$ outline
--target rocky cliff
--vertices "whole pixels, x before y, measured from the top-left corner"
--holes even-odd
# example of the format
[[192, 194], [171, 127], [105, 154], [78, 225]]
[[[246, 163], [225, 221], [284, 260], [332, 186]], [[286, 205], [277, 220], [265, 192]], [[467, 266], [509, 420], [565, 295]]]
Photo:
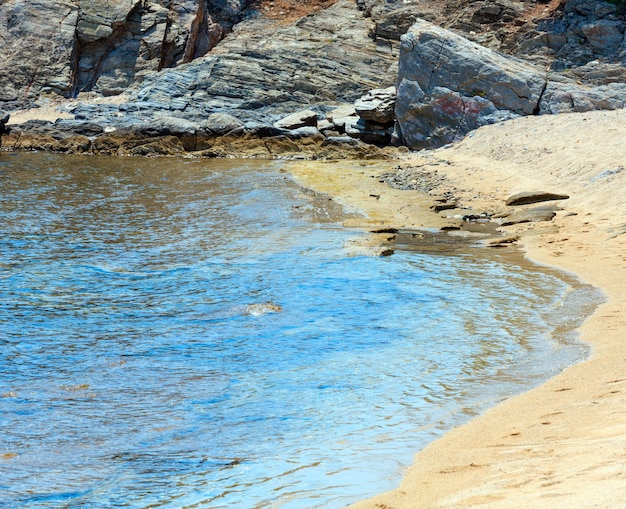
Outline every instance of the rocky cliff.
[[51, 92], [70, 98], [82, 91], [94, 91], [106, 96], [120, 94], [132, 84], [140, 81], [146, 73], [173, 67], [207, 54], [240, 20], [248, 7], [248, 0], [179, 0], [175, 2], [167, 0], [154, 1], [138, 0], [64, 0], [60, 1], [40, 0], [7, 0], [0, 3], [0, 25], [2, 29], [2, 54], [0, 58], [0, 103], [27, 103], [44, 92]]
[[[341, 145], [356, 155], [382, 156], [375, 148], [393, 143], [420, 149], [454, 141], [480, 125], [523, 115], [624, 107], [625, 20], [623, 4], [592, 0], [549, 1], [480, 0], [473, 2], [402, 0], [270, 0], [93, 1], [6, 0], [0, 3], [0, 24], [3, 28], [0, 59], [0, 108], [8, 111], [24, 105], [36, 106], [57, 97], [79, 98], [71, 103], [72, 119], [1, 126], [3, 147], [129, 154], [197, 152], [206, 155], [230, 155], [320, 157]], [[81, 100], [85, 92], [102, 96], [129, 95], [121, 104], [93, 104]]]

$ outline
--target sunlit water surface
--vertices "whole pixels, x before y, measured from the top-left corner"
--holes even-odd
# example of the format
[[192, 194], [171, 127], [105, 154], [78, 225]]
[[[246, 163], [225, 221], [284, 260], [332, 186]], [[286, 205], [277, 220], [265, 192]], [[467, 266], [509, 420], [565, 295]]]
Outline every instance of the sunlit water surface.
[[0, 154], [0, 507], [11, 508], [189, 507], [198, 508], [334, 508], [395, 486], [416, 449], [498, 400], [533, 386], [586, 354], [568, 331], [588, 312], [589, 290], [554, 272], [545, 272], [475, 247], [448, 254], [398, 251], [391, 257], [349, 256], [342, 246], [363, 233], [340, 228], [333, 203], [297, 188], [281, 171], [277, 162], [67, 157], [38, 154]]

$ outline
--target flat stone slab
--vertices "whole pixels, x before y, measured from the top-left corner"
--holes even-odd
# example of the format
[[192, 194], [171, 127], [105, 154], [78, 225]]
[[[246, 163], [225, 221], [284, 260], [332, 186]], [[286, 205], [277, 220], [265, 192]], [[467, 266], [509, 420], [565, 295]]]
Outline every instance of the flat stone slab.
[[506, 201], [506, 206], [514, 206], [523, 205], [556, 200], [564, 200], [569, 198], [569, 196], [564, 194], [559, 194], [539, 191], [535, 192], [529, 191], [527, 192], [523, 192], [510, 196]]
[[522, 210], [513, 213], [503, 218], [500, 225], [505, 226], [522, 223], [531, 222], [551, 221], [555, 217], [556, 213], [555, 211], [549, 208], [543, 208], [539, 207], [534, 209]]
[[512, 244], [518, 241], [520, 237], [516, 235], [511, 236], [497, 237], [484, 241], [484, 245], [488, 247], [493, 247], [497, 248]]
[[274, 123], [274, 127], [286, 129], [296, 129], [301, 127], [310, 126], [316, 127], [317, 125], [318, 114], [314, 111], [307, 109], [292, 114]]

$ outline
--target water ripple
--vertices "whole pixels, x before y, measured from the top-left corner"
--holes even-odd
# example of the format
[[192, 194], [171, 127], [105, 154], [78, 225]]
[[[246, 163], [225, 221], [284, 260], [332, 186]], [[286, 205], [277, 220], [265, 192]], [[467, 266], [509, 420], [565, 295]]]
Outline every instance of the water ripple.
[[4, 435], [0, 439], [0, 506], [9, 508], [112, 507], [283, 508], [339, 507], [364, 496], [391, 488], [417, 448], [496, 401], [530, 386], [586, 354], [569, 332], [588, 311], [589, 292], [566, 277], [470, 250], [453, 256], [399, 251], [390, 258], [346, 257], [339, 247], [358, 233], [339, 229], [329, 208], [320, 213], [315, 199], [284, 179], [276, 164], [233, 161], [152, 160], [0, 154], [4, 180], [0, 208], [0, 410]]

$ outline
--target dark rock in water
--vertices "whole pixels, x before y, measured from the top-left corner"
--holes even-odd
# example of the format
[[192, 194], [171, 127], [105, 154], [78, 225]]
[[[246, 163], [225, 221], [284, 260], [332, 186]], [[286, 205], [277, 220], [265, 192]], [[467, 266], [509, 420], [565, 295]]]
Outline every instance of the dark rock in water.
[[558, 194], [546, 192], [522, 192], [508, 198], [506, 201], [506, 206], [514, 206], [530, 204], [548, 201], [561, 200], [569, 199], [569, 196], [564, 194]]
[[378, 229], [370, 231], [370, 233], [375, 233], [379, 234], [384, 233], [397, 233], [400, 231], [396, 228], [381, 228], [383, 229]]
[[534, 209], [522, 210], [506, 216], [501, 220], [500, 224], [503, 226], [529, 222], [535, 222], [550, 221], [555, 217], [556, 213], [552, 209], [546, 208], [536, 208]]

